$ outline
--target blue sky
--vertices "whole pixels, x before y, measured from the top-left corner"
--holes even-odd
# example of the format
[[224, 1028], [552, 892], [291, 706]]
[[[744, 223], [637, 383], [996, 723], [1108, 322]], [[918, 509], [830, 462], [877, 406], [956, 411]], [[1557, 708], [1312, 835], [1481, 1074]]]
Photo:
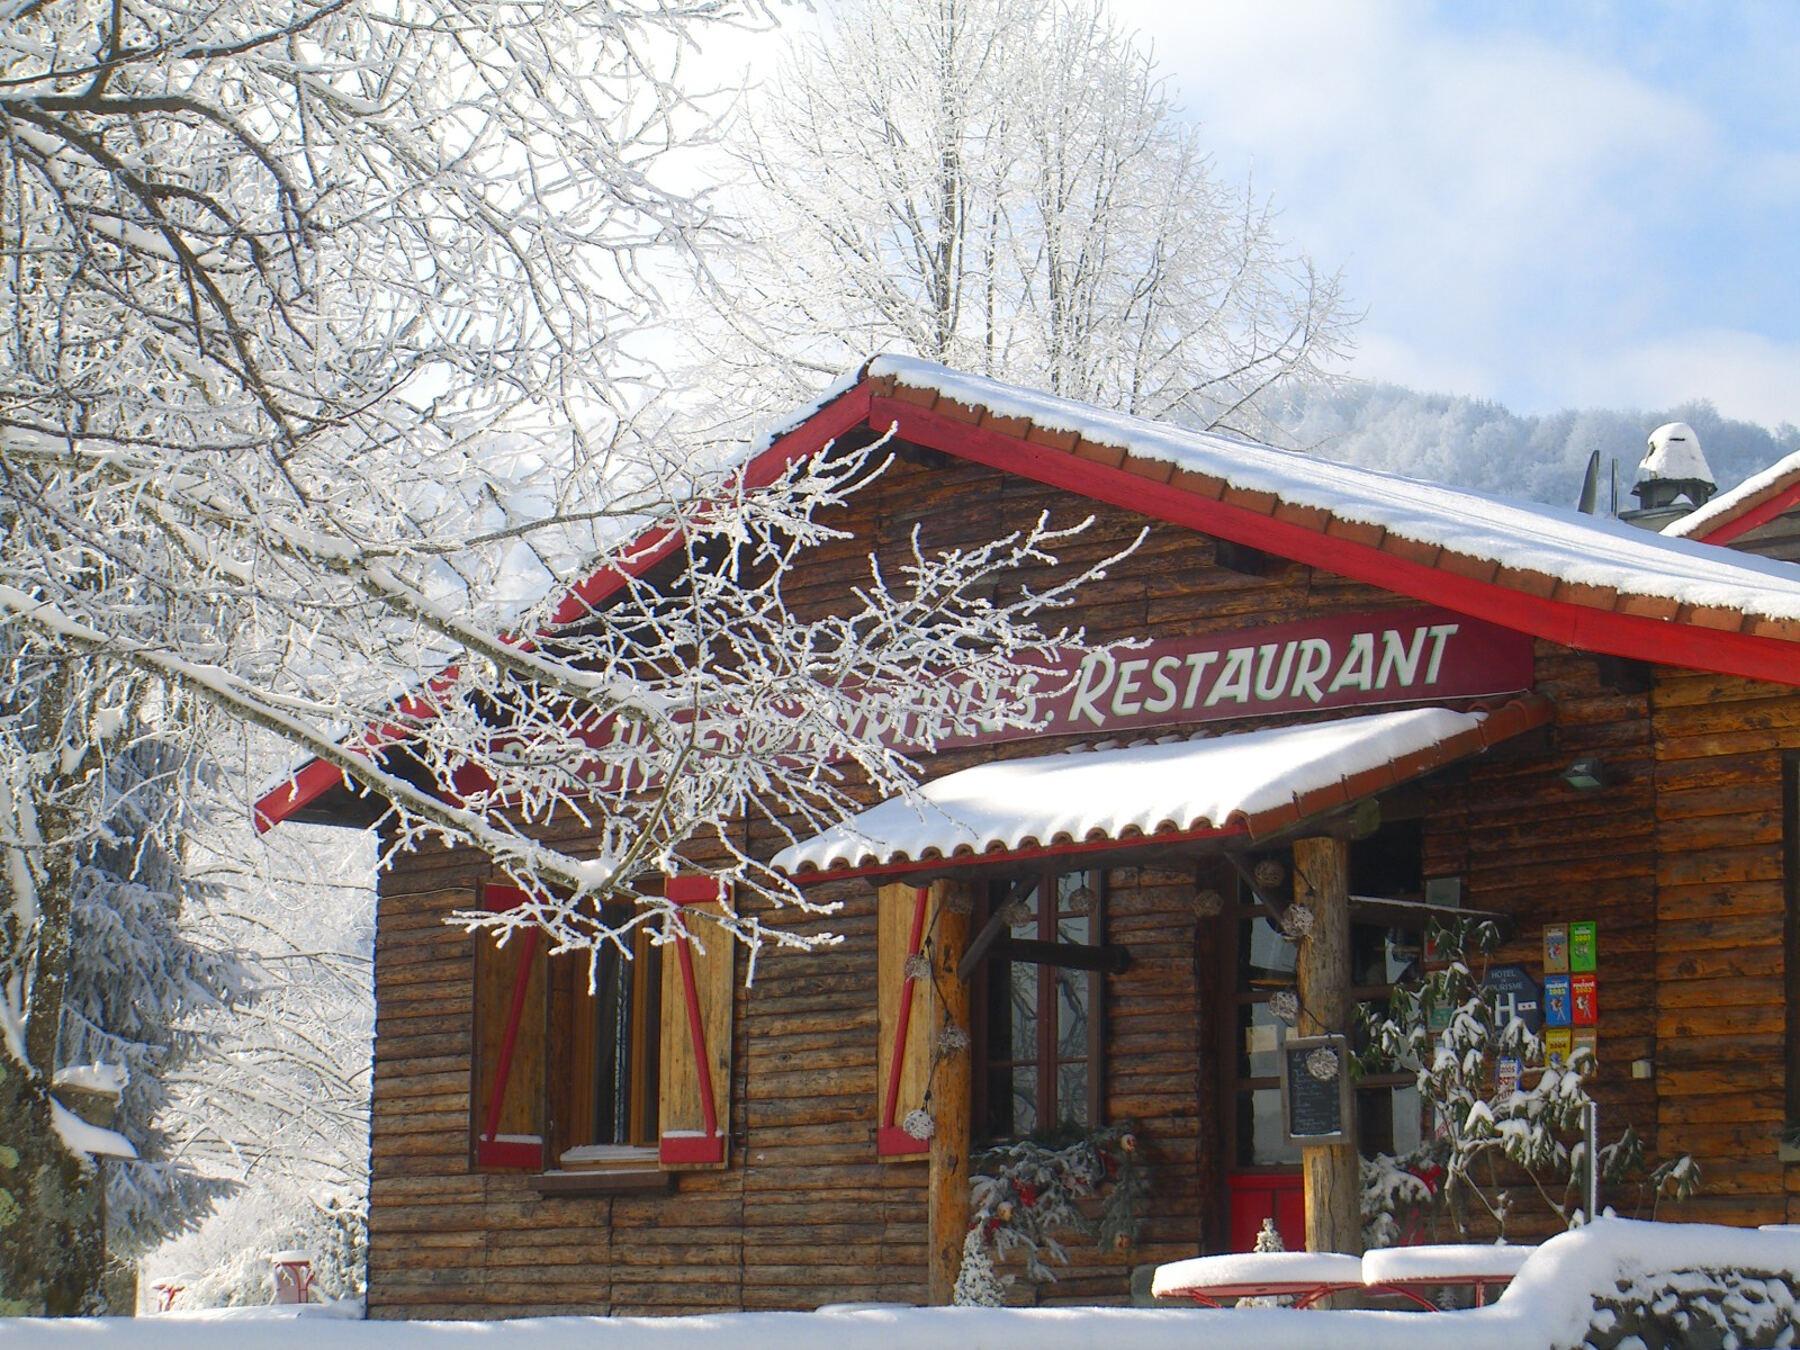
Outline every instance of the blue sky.
[[1151, 42], [1224, 173], [1247, 175], [1277, 203], [1287, 235], [1323, 264], [1342, 266], [1354, 302], [1366, 310], [1353, 374], [1498, 399], [1523, 412], [1573, 405], [1664, 406], [1691, 397], [1710, 397], [1724, 413], [1769, 423], [1800, 420], [1800, 3], [1679, 4], [1617, 3], [1434, 4], [1393, 0], [1245, 2], [1241, 0], [1116, 0], [1121, 17]]

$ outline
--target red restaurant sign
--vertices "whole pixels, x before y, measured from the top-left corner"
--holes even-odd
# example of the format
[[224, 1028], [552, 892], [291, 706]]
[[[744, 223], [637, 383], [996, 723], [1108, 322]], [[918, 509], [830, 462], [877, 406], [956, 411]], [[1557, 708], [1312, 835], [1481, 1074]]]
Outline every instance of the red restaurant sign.
[[959, 719], [948, 709], [939, 748], [1042, 736], [1130, 730], [1339, 708], [1449, 701], [1528, 691], [1534, 682], [1532, 638], [1510, 629], [1432, 607], [1358, 614], [1144, 643], [1127, 649], [1090, 653], [1074, 671], [1059, 665], [1042, 682], [1061, 691], [1035, 708], [1042, 727], [1034, 731], [967, 732], [951, 729]]

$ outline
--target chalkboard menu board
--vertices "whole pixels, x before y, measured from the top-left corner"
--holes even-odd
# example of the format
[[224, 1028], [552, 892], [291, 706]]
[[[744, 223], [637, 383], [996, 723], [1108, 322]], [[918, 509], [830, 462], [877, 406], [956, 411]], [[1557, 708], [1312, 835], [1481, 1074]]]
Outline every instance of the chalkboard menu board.
[[[1284, 1125], [1289, 1143], [1311, 1146], [1350, 1142], [1352, 1138], [1352, 1100], [1349, 1045], [1344, 1035], [1290, 1037], [1282, 1045], [1280, 1082]], [[1335, 1057], [1335, 1072], [1324, 1078], [1314, 1069], [1327, 1067], [1322, 1050]]]

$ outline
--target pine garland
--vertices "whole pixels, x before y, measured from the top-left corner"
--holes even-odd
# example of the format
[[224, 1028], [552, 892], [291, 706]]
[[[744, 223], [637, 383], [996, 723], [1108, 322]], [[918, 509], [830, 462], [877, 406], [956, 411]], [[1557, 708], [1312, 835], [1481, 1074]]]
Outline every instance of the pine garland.
[[[1102, 1252], [1125, 1252], [1135, 1243], [1141, 1222], [1141, 1206], [1150, 1186], [1134, 1126], [1128, 1122], [1084, 1133], [1036, 1137], [992, 1148], [974, 1157], [972, 1181], [973, 1219], [971, 1234], [985, 1259], [1023, 1252], [1028, 1278], [1035, 1282], [1054, 1282], [1048, 1261], [1067, 1265], [1069, 1256], [1058, 1235], [1070, 1232], [1094, 1239]], [[1090, 1219], [1079, 1202], [1096, 1197], [1101, 1200], [1098, 1218]]]

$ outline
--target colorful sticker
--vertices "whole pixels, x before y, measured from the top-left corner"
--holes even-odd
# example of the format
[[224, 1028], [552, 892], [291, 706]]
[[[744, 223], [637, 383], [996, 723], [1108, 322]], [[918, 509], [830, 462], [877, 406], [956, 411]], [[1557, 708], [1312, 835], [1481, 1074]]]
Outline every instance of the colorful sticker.
[[1519, 1087], [1521, 1072], [1521, 1061], [1514, 1057], [1498, 1057], [1495, 1063], [1495, 1099], [1500, 1102], [1510, 1098]]
[[1576, 973], [1593, 972], [1597, 970], [1597, 924], [1592, 921], [1574, 923], [1569, 926], [1569, 970]]
[[1544, 989], [1545, 1025], [1552, 1028], [1572, 1026], [1571, 976], [1565, 975], [1552, 975], [1545, 978]]
[[1584, 1066], [1590, 1071], [1597, 1066], [1598, 1056], [1598, 1044], [1597, 1031], [1591, 1028], [1585, 1028], [1572, 1032], [1573, 1040], [1571, 1051], [1571, 1064], [1584, 1055], [1591, 1057], [1592, 1062]]
[[1597, 1024], [1598, 1010], [1597, 976], [1587, 974], [1571, 976], [1572, 1022], [1574, 1026], [1587, 1027]]
[[1567, 925], [1551, 925], [1543, 929], [1543, 969], [1545, 974], [1569, 973], [1569, 930]]
[[1568, 1027], [1553, 1027], [1545, 1030], [1544, 1041], [1547, 1062], [1550, 1067], [1561, 1068], [1569, 1064], [1573, 1041], [1573, 1031]]
[[1435, 1035], [1448, 1029], [1452, 1020], [1453, 1010], [1448, 1004], [1440, 1005], [1433, 1004], [1428, 1007], [1427, 1014], [1427, 1027], [1429, 1032]]

